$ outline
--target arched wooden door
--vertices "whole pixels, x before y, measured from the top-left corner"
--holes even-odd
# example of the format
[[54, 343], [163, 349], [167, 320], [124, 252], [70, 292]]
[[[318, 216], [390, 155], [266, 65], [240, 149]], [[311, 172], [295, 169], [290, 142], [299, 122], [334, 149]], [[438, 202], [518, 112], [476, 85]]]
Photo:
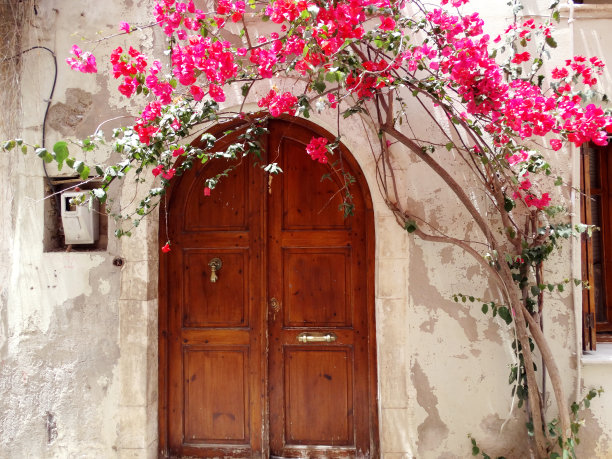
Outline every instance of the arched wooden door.
[[[228, 167], [218, 160], [192, 170], [173, 185], [169, 199], [167, 225], [172, 251], [160, 259], [160, 448], [162, 455], [200, 457], [374, 457], [378, 455], [373, 297], [373, 217], [365, 180], [347, 151], [343, 152], [343, 165], [357, 180], [351, 188], [356, 211], [347, 219], [339, 209], [341, 182], [328, 166], [313, 162], [304, 151], [312, 136], [322, 135], [316, 127], [286, 120], [270, 121], [265, 141], [267, 161], [278, 162], [284, 173], [270, 177], [246, 158], [208, 196], [204, 196], [204, 179]], [[166, 218], [162, 210], [160, 234], [165, 241]]]

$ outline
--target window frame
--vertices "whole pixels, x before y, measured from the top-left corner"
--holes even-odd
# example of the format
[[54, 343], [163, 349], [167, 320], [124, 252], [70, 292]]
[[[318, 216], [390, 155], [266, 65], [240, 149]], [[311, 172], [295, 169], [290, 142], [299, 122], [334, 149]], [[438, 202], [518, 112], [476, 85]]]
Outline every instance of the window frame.
[[[582, 252], [582, 280], [588, 283], [590, 288], [583, 290], [582, 301], [582, 326], [583, 350], [596, 350], [597, 342], [612, 342], [612, 161], [609, 156], [612, 152], [612, 146], [601, 146], [589, 145], [581, 148], [580, 161], [581, 209], [581, 221], [589, 225], [593, 224], [593, 203], [595, 197], [599, 197], [601, 213], [600, 223], [601, 239], [601, 284], [595, 283], [594, 255], [594, 238], [588, 237], [586, 233], [582, 235], [581, 244]], [[592, 164], [590, 160], [593, 154], [597, 156], [594, 162], [600, 168], [595, 172], [599, 186], [592, 186]], [[597, 318], [596, 293], [602, 297], [604, 321]]]

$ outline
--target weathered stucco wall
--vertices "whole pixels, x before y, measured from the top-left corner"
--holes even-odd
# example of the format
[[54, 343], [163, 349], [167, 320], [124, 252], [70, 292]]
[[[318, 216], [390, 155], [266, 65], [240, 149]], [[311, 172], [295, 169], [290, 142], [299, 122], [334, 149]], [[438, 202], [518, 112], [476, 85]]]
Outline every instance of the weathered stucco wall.
[[[3, 190], [0, 200], [0, 250], [2, 254], [0, 300], [0, 457], [155, 457], [157, 449], [157, 224], [155, 216], [135, 231], [133, 237], [119, 242], [111, 237], [107, 249], [94, 252], [43, 252], [44, 226], [44, 171], [35, 160], [16, 157], [0, 166]], [[502, 322], [483, 315], [479, 306], [452, 302], [454, 292], [486, 297], [493, 295], [481, 270], [459, 250], [414, 239], [398, 226], [377, 190], [375, 161], [366, 136], [375, 144], [376, 134], [360, 120], [352, 117], [342, 128], [345, 143], [358, 160], [368, 180], [374, 202], [376, 229], [376, 313], [381, 451], [386, 458], [459, 458], [471, 456], [467, 433], [474, 435], [490, 455], [503, 454], [509, 458], [524, 457], [524, 419], [511, 398], [507, 380], [511, 359], [511, 330]], [[129, 43], [125, 37], [82, 45], [96, 52], [102, 74], [88, 77], [70, 71], [63, 62], [72, 44], [83, 37], [90, 41], [116, 32], [119, 20], [145, 25], [148, 1], [98, 2], [50, 0], [37, 5], [37, 12], [25, 26], [27, 41], [21, 46], [45, 45], [57, 52], [59, 64], [58, 83], [49, 113], [47, 146], [60, 138], [86, 136], [105, 120], [129, 114], [132, 109], [115, 91], [117, 83], [103, 78], [111, 48]], [[575, 397], [587, 388], [603, 386], [607, 392], [591, 406], [581, 448], [586, 457], [605, 457], [612, 448], [612, 413], [605, 409], [612, 403], [612, 363], [583, 365], [576, 335], [576, 314], [580, 307], [578, 291], [551, 298], [545, 321], [569, 396]], [[475, 227], [461, 211], [456, 200], [422, 163], [394, 146], [392, 151], [399, 170], [400, 199], [411, 201], [433, 225], [460, 238], [479, 238]], [[52, 62], [44, 51], [34, 51], [24, 56], [21, 92], [23, 99], [22, 136], [32, 142], [40, 142], [42, 121], [53, 74]], [[612, 52], [593, 43], [605, 43], [611, 31], [609, 14], [603, 19], [577, 19], [571, 27], [563, 21], [555, 60], [573, 52], [597, 53], [612, 63]], [[569, 246], [556, 255], [546, 274], [552, 278], [579, 277], [579, 251]], [[576, 183], [576, 151], [561, 151], [555, 159], [569, 183]], [[497, 14], [483, 1], [491, 34], [501, 30], [505, 12], [502, 1]], [[147, 51], [159, 41], [150, 28], [129, 36]], [[413, 127], [417, 135], [435, 139], [435, 129], [423, 123], [415, 106]], [[335, 135], [335, 113], [315, 114], [313, 120]], [[115, 192], [118, 200], [129, 203], [137, 190], [129, 181]], [[547, 5], [528, 4], [527, 14], [539, 14]], [[124, 118], [103, 125], [105, 131], [131, 120]], [[87, 161], [102, 162], [111, 155], [103, 151]], [[254, 98], [267, 92], [269, 85], [255, 87]], [[469, 183], [457, 161], [457, 178]], [[278, 88], [293, 86], [293, 81], [276, 81]], [[569, 190], [565, 191], [567, 205], [575, 205]], [[227, 107], [237, 103], [237, 94], [228, 98]], [[112, 264], [117, 256], [125, 262], [121, 268]], [[610, 94], [612, 79], [607, 74], [605, 86]], [[486, 205], [481, 196], [473, 196], [482, 206]]]
[[[148, 258], [141, 240], [137, 251], [111, 237], [106, 250], [87, 252], [43, 252], [45, 212], [43, 171], [40, 162], [16, 156], [0, 167], [3, 187], [0, 209], [2, 241], [2, 290], [0, 312], [0, 457], [115, 457], [136, 448], [145, 448], [144, 439], [156, 437], [140, 430], [131, 431], [124, 407], [130, 405], [130, 419], [138, 415], [138, 410], [147, 404], [132, 387], [145, 388], [156, 380], [156, 366], [147, 364], [145, 353], [131, 351], [143, 342], [142, 336], [132, 334], [128, 324], [147, 330], [146, 311], [156, 306], [140, 301], [138, 280], [146, 277], [147, 270], [138, 265]], [[107, 119], [127, 114], [126, 107], [111, 90], [112, 82], [97, 77], [85, 78], [69, 69], [64, 62], [72, 44], [114, 33], [119, 18], [141, 23], [144, 10], [133, 2], [48, 2], [26, 2], [31, 10], [22, 26], [24, 31], [20, 50], [35, 46], [46, 46], [57, 53], [58, 65], [57, 83], [47, 121], [47, 147], [63, 136], [81, 137], [92, 133], [98, 124]], [[32, 143], [41, 144], [41, 127], [54, 76], [53, 59], [48, 51], [37, 49], [23, 55], [21, 81], [22, 112], [4, 116], [21, 116], [19, 135]], [[108, 56], [112, 45], [124, 44], [122, 39], [112, 43], [103, 42], [94, 46], [98, 54]], [[152, 46], [151, 31], [135, 36], [145, 46]], [[94, 163], [108, 160], [108, 151], [88, 159]], [[124, 259], [123, 269], [112, 264], [118, 255]], [[122, 271], [130, 273], [131, 282], [121, 282]], [[19, 87], [4, 87], [2, 91], [18, 91]], [[148, 367], [155, 368], [155, 374], [147, 375]], [[133, 380], [131, 384], [122, 384], [121, 380]], [[142, 370], [137, 366], [145, 358]]]

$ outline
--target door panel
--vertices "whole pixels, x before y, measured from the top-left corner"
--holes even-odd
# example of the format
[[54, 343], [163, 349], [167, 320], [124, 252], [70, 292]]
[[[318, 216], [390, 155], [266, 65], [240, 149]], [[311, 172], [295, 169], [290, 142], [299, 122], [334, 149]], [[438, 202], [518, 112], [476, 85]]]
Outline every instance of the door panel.
[[215, 346], [203, 347], [189, 346], [184, 349], [185, 434], [185, 443], [248, 443], [248, 380], [248, 346], [219, 347]]
[[[243, 327], [248, 326], [248, 297], [249, 287], [246, 283], [248, 279], [248, 249], [215, 249], [211, 248], [202, 250], [192, 249], [185, 252], [184, 270], [185, 274], [185, 287], [183, 295], [183, 327], [190, 328]], [[208, 263], [215, 258], [219, 258], [223, 264], [215, 282], [210, 281], [212, 274], [211, 269]]]
[[[260, 457], [263, 449], [262, 437], [264, 400], [261, 395], [265, 369], [260, 356], [264, 355], [263, 348], [264, 310], [262, 306], [263, 267], [262, 242], [263, 175], [256, 176], [246, 163], [214, 161], [205, 166], [196, 166], [183, 177], [179, 186], [172, 190], [167, 220], [172, 249], [167, 258], [168, 267], [166, 277], [168, 322], [167, 339], [168, 352], [167, 401], [167, 453], [172, 456], [215, 457]], [[230, 167], [234, 167], [227, 179], [220, 182], [208, 197], [204, 195], [205, 179]], [[219, 258], [222, 263], [213, 282], [210, 261]]]
[[[358, 185], [351, 188], [356, 214], [345, 219], [339, 207], [342, 203], [342, 176], [329, 165], [313, 162], [304, 151], [315, 132], [288, 121], [270, 121], [266, 140], [268, 160], [278, 162], [284, 173], [270, 177], [245, 158], [234, 163], [230, 172], [208, 196], [204, 196], [205, 179], [223, 171], [231, 164], [221, 161], [196, 166], [172, 186], [168, 207], [167, 228], [172, 247], [170, 254], [162, 256], [160, 282], [160, 324], [167, 313], [167, 327], [160, 325], [161, 451], [166, 455], [202, 457], [376, 457], [376, 423], [373, 337], [373, 302], [371, 272], [365, 261], [371, 249], [366, 240], [366, 201]], [[223, 262], [213, 283], [210, 261], [217, 257]], [[355, 175], [350, 158], [342, 159], [345, 172]]]
[[[313, 229], [344, 228], [350, 225], [350, 221], [346, 220], [339, 208], [342, 203], [342, 196], [338, 191], [341, 187], [339, 177], [331, 171], [329, 166], [313, 161], [305, 152], [306, 145], [311, 139], [297, 133], [297, 137], [281, 137], [277, 139], [277, 145], [271, 145], [271, 152], [279, 151], [283, 153], [281, 159], [283, 172], [281, 176], [283, 193], [282, 198], [283, 230], [300, 229]], [[294, 183], [297, 178], [298, 184]]]
[[206, 179], [225, 170], [230, 164], [223, 161], [214, 161], [211, 165], [205, 168], [206, 174], [200, 174], [200, 178], [192, 183], [185, 202], [183, 231], [234, 231], [239, 230], [248, 231], [247, 203], [250, 189], [248, 179], [248, 171], [241, 165], [229, 172], [227, 177], [220, 181], [209, 196], [204, 196], [205, 180]]
[[[304, 152], [313, 134], [296, 125], [280, 123], [283, 129], [270, 129], [269, 148], [282, 153], [277, 160], [283, 172], [282, 186], [272, 186], [269, 192], [268, 215], [268, 296], [281, 299], [279, 311], [268, 317], [269, 348], [270, 447], [272, 456], [289, 457], [346, 457], [367, 456], [370, 450], [368, 373], [368, 345], [367, 301], [364, 287], [367, 283], [367, 270], [360, 265], [365, 258], [365, 207], [363, 197], [356, 186], [352, 191], [356, 212], [346, 219], [339, 209], [342, 200], [341, 171], [334, 170], [330, 165], [313, 162]], [[347, 173], [354, 175], [346, 161], [335, 157], [336, 169], [343, 164]], [[300, 344], [299, 339], [306, 335], [316, 341]], [[316, 342], [327, 335], [336, 337], [332, 342]]]
[[353, 407], [352, 375], [353, 364], [352, 351], [350, 347], [333, 346], [333, 349], [320, 346], [301, 346], [287, 345], [285, 349], [285, 407], [286, 417], [285, 422], [286, 442], [295, 445], [324, 445], [349, 446], [354, 444]]
[[319, 248], [284, 248], [282, 270], [284, 278], [284, 327], [301, 327], [305, 326], [324, 327], [351, 326], [352, 322], [350, 302], [350, 248], [330, 248], [324, 251]]

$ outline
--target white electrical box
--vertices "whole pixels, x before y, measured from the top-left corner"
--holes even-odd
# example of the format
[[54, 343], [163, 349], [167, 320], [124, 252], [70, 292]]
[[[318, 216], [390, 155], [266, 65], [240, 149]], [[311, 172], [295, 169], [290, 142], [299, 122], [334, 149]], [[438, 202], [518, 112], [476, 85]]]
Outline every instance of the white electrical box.
[[79, 201], [87, 192], [81, 192], [67, 191], [61, 193], [61, 217], [64, 230], [65, 244], [92, 244], [99, 238], [99, 202], [94, 200], [90, 209], [89, 203], [80, 204], [71, 204], [71, 200]]

